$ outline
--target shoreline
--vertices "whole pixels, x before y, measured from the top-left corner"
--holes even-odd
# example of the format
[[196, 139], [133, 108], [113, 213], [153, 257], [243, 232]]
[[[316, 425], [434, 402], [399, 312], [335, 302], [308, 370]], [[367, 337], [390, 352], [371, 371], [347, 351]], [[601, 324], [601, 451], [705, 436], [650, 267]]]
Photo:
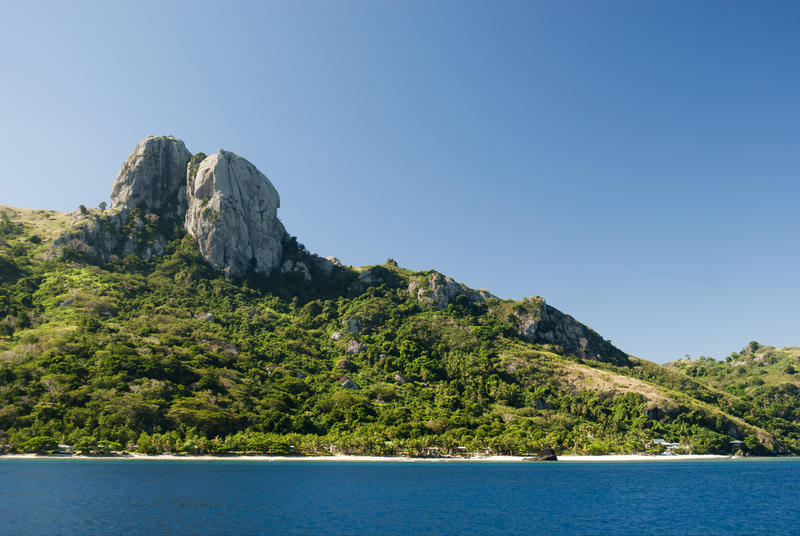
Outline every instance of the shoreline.
[[[397, 456], [371, 456], [349, 455], [315, 456], [288, 456], [248, 455], [226, 456], [196, 455], [153, 455], [131, 454], [115, 456], [59, 455], [17, 454], [2, 454], [0, 460], [8, 459], [91, 460], [160, 461], [187, 461], [274, 462], [327, 462], [342, 463], [367, 462], [371, 463], [390, 462], [417, 463], [544, 463], [527, 460], [528, 456], [489, 456], [467, 457], [417, 458]], [[729, 455], [637, 455], [568, 455], [558, 456], [558, 461], [570, 463], [581, 462], [654, 462], [692, 461], [706, 461], [732, 459], [749, 459], [733, 457]]]

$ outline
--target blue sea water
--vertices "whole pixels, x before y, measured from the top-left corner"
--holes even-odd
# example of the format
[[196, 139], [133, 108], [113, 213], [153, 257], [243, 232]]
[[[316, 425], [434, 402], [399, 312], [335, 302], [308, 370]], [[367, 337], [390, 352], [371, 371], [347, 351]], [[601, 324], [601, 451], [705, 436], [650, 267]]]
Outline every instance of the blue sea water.
[[584, 463], [370, 463], [300, 462], [5, 459], [0, 459], [0, 534], [156, 535], [161, 534], [395, 535], [620, 534], [798, 534], [800, 525], [800, 459]]

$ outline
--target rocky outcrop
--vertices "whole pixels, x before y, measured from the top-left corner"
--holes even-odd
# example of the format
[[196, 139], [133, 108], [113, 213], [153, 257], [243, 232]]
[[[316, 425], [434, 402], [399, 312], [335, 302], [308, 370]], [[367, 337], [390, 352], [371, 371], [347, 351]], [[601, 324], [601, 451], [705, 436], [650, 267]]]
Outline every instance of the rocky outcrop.
[[103, 261], [119, 259], [136, 252], [144, 259], [163, 254], [172, 229], [177, 225], [182, 225], [186, 207], [185, 186], [186, 166], [192, 156], [180, 140], [170, 136], [148, 136], [137, 144], [130, 156], [125, 160], [113, 183], [110, 210], [88, 210], [83, 207], [72, 214], [72, 228], [64, 232], [54, 242], [50, 250], [51, 255], [56, 256], [67, 250], [80, 253]]
[[[72, 250], [105, 261], [136, 253], [145, 258], [162, 254], [176, 226], [183, 226], [197, 240], [202, 256], [216, 268], [223, 270], [230, 277], [241, 277], [251, 269], [267, 275], [281, 265], [285, 230], [276, 215], [280, 197], [271, 182], [248, 161], [228, 151], [223, 151], [207, 157], [202, 153], [192, 156], [181, 140], [170, 136], [149, 136], [137, 144], [132, 153], [124, 162], [113, 184], [110, 211], [83, 210], [75, 212], [72, 228], [61, 235], [53, 244], [50, 254], [59, 255], [65, 250]], [[312, 278], [308, 265], [299, 260], [291, 260], [284, 271], [301, 272], [306, 282]], [[316, 264], [323, 276], [333, 272], [333, 263], [321, 258]]]
[[312, 281], [312, 277], [308, 267], [304, 262], [300, 261], [295, 261], [288, 259], [281, 265], [280, 273], [284, 274], [291, 273], [297, 273], [302, 274], [304, 280], [308, 282]]
[[328, 258], [323, 258], [313, 254], [311, 256], [311, 261], [315, 264], [322, 275], [327, 278], [331, 276], [334, 270], [334, 266], [341, 266], [341, 263], [335, 264]]
[[408, 292], [414, 296], [422, 303], [433, 306], [439, 309], [444, 309], [451, 303], [455, 302], [459, 296], [464, 296], [469, 303], [474, 303], [484, 301], [489, 298], [495, 297], [487, 291], [481, 290], [474, 290], [438, 272], [435, 272], [425, 279], [418, 279], [412, 280], [408, 287]]
[[356, 335], [360, 332], [361, 328], [361, 320], [358, 318], [347, 318], [342, 320], [342, 323], [345, 327], [347, 331]]
[[228, 277], [241, 277], [251, 268], [260, 273], [269, 274], [281, 264], [283, 243], [286, 233], [283, 226], [277, 217], [277, 210], [280, 204], [278, 193], [270, 181], [247, 160], [228, 151], [221, 151], [208, 157], [201, 162], [187, 193], [188, 201], [185, 222], [186, 231], [197, 239], [202, 256], [216, 268], [224, 270]]
[[137, 253], [145, 260], [164, 253], [167, 239], [159, 230], [159, 216], [151, 213], [144, 214], [138, 213], [133, 214], [126, 208], [112, 211], [75, 211], [71, 216], [71, 228], [56, 238], [48, 251], [49, 256], [56, 257], [67, 251], [81, 254], [104, 261], [117, 260], [133, 253]]
[[557, 456], [554, 450], [550, 448], [544, 448], [537, 456], [527, 457], [523, 458], [523, 461], [557, 461]]
[[356, 340], [350, 340], [347, 345], [346, 353], [351, 354], [357, 354], [365, 350], [368, 346]]
[[132, 153], [124, 162], [113, 184], [111, 196], [111, 209], [130, 209], [139, 208], [145, 213], [157, 214], [162, 218], [177, 223], [182, 223], [186, 208], [186, 198], [185, 194], [187, 165], [192, 156], [182, 141], [171, 136], [148, 136], [137, 144]]
[[572, 317], [545, 303], [543, 299], [538, 297], [524, 299], [518, 306], [514, 314], [518, 318], [517, 333], [528, 341], [535, 344], [548, 344], [560, 346], [568, 354], [572, 354], [583, 359], [599, 360], [625, 366], [630, 364], [627, 355], [591, 329], [577, 321]]
[[339, 381], [339, 385], [343, 388], [353, 390], [359, 390], [360, 386], [356, 384], [353, 380], [346, 376], [342, 376]]

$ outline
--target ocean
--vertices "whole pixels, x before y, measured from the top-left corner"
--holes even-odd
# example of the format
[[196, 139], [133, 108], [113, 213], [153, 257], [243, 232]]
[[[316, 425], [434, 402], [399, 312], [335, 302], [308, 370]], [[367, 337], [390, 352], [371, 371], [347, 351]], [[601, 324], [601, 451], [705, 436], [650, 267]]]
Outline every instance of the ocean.
[[690, 534], [796, 534], [800, 529], [800, 459], [750, 459], [677, 462], [528, 462], [518, 463], [298, 462], [115, 460], [111, 459], [0, 459], [0, 534], [161, 535], [275, 534], [280, 535], [375, 535]]

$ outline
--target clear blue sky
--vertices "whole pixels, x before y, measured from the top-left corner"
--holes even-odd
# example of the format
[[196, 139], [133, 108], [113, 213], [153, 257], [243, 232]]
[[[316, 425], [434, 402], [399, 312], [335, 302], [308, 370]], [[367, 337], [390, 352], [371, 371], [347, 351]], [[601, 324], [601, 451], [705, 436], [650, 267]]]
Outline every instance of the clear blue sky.
[[412, 269], [434, 268], [466, 283], [512, 299], [539, 294], [632, 354], [661, 362], [687, 355], [723, 357], [753, 339], [773, 345], [800, 344], [800, 215], [800, 3], [752, 1], [435, 2], [341, 1], [308, 2], [0, 2], [0, 204], [66, 210], [107, 200], [115, 174], [138, 140], [148, 134], [174, 134], [194, 152], [228, 149], [248, 158], [270, 177], [283, 198], [279, 215], [289, 231], [314, 251], [356, 265], [380, 263], [389, 257]]

